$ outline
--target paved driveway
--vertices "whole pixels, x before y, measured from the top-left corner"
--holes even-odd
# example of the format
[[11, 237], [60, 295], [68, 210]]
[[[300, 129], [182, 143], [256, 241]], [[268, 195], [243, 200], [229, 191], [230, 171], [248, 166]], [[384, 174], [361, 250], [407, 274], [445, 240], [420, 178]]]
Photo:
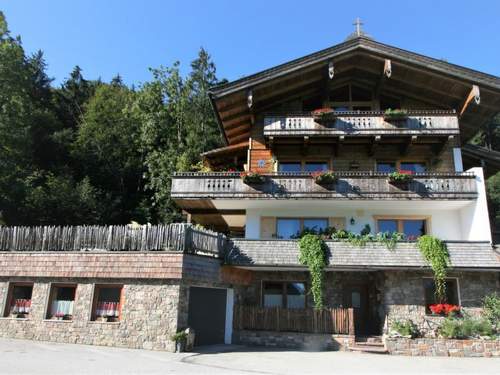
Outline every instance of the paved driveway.
[[214, 347], [206, 348], [199, 353], [174, 354], [170, 353], [91, 346], [52, 343], [5, 339], [0, 339], [0, 374], [49, 374], [53, 375], [86, 374], [236, 374], [356, 374], [418, 374], [422, 375], [439, 374], [500, 374], [500, 359], [472, 358], [417, 358], [397, 356], [336, 352], [301, 352], [276, 350], [270, 351], [240, 347]]

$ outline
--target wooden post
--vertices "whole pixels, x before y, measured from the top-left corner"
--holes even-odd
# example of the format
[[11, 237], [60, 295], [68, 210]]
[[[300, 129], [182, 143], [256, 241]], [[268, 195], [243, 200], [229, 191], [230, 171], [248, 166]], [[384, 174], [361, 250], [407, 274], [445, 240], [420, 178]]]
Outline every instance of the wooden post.
[[354, 312], [353, 308], [349, 308], [348, 310], [349, 330], [349, 335], [355, 335], [355, 331], [354, 316]]

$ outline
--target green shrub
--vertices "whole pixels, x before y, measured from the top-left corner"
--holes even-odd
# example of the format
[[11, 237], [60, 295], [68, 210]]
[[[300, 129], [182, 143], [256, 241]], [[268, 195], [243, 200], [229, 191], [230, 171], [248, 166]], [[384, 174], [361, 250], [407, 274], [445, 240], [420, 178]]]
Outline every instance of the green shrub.
[[462, 319], [450, 318], [445, 319], [439, 328], [439, 332], [443, 337], [448, 338], [462, 339], [467, 338], [481, 336], [493, 336], [493, 328], [491, 324], [488, 320], [484, 319], [476, 319], [467, 317]]
[[420, 333], [417, 326], [416, 325], [412, 320], [407, 320], [405, 321], [396, 321], [392, 323], [391, 328], [392, 330], [402, 336], [409, 336], [412, 338], [418, 337]]
[[491, 294], [484, 297], [483, 302], [483, 315], [493, 326], [498, 331], [500, 327], [500, 296], [496, 292]]
[[327, 254], [326, 256], [327, 247], [325, 243], [318, 235], [312, 234], [307, 234], [300, 239], [299, 244], [300, 253], [299, 256], [299, 262], [304, 265], [307, 265], [310, 272], [311, 280], [311, 292], [313, 296], [314, 304], [316, 309], [320, 309], [323, 308], [323, 289], [324, 269], [327, 264]]

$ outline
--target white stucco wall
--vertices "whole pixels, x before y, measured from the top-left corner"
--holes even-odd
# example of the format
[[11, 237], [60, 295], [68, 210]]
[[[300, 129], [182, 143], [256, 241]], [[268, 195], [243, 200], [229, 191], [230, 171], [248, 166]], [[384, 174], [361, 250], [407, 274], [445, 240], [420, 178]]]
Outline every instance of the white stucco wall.
[[[346, 229], [355, 232], [359, 232], [364, 228], [366, 224], [369, 224], [373, 234], [376, 230], [376, 226], [374, 216], [379, 215], [419, 215], [431, 217], [430, 226], [431, 234], [446, 240], [468, 240], [462, 234], [462, 229], [459, 209], [449, 210], [439, 210], [419, 209], [415, 208], [410, 211], [406, 210], [390, 209], [380, 210], [367, 210], [359, 209], [355, 210], [343, 209], [316, 209], [306, 210], [293, 208], [293, 202], [288, 202], [291, 208], [271, 209], [251, 209], [247, 210], [246, 232], [246, 238], [253, 239], [258, 239], [260, 235], [260, 217], [265, 216], [288, 217], [346, 217]], [[351, 226], [350, 222], [350, 218], [354, 218], [355, 224]]]
[[461, 230], [465, 239], [473, 241], [492, 241], [486, 194], [486, 189], [483, 169], [479, 167], [468, 170], [468, 172], [473, 172], [476, 177], [476, 183], [478, 194], [478, 199], [460, 210]]

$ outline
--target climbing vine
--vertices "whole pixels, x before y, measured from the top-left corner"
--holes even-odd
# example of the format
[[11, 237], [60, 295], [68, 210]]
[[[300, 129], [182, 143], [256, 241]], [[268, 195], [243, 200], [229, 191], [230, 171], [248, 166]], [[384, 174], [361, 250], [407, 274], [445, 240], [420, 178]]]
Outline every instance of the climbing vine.
[[423, 235], [418, 240], [418, 248], [425, 259], [429, 264], [434, 272], [435, 290], [435, 296], [438, 302], [440, 302], [444, 300], [446, 296], [446, 283], [445, 285], [446, 270], [449, 263], [449, 255], [445, 244], [437, 238], [429, 235]]
[[324, 269], [327, 264], [326, 249], [327, 248], [325, 243], [318, 235], [312, 234], [306, 234], [300, 239], [299, 244], [300, 251], [299, 260], [300, 263], [308, 266], [310, 272], [311, 282], [311, 292], [313, 296], [314, 304], [316, 309], [321, 309], [323, 306], [323, 289]]

